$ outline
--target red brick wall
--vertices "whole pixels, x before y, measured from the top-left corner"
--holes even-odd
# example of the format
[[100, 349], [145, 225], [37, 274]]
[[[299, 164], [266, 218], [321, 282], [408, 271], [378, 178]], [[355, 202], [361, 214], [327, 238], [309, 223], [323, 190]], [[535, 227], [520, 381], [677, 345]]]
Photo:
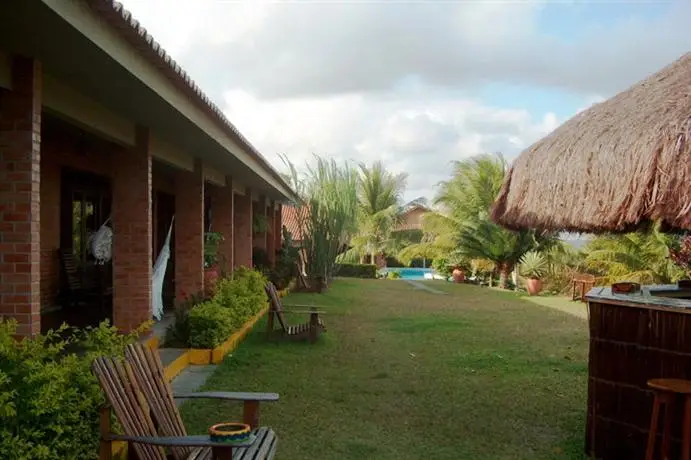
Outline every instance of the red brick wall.
[[204, 237], [204, 183], [201, 162], [197, 161], [194, 172], [184, 171], [178, 171], [176, 175], [176, 192], [175, 241], [175, 274], [176, 296], [182, 293], [194, 294], [204, 289], [203, 251]]
[[40, 156], [41, 134], [41, 68], [39, 63], [29, 58], [14, 57], [12, 64], [13, 90], [0, 92], [0, 311], [0, 315], [17, 319], [19, 324], [17, 334], [25, 336], [40, 333]]
[[230, 271], [233, 267], [234, 219], [232, 179], [228, 178], [226, 187], [222, 187], [210, 186], [209, 191], [211, 198], [211, 208], [212, 218], [211, 227], [213, 231], [222, 233], [224, 238], [219, 248], [219, 260], [222, 271]]
[[275, 232], [275, 217], [274, 206], [272, 202], [267, 207], [266, 212], [268, 227], [266, 238], [267, 238], [267, 252], [269, 261], [271, 266], [275, 266], [276, 255]]
[[252, 267], [252, 202], [250, 192], [248, 188], [245, 195], [234, 194], [234, 221], [235, 225], [234, 234], [234, 266], [237, 267], [243, 266]]
[[151, 318], [152, 238], [151, 201], [151, 163], [150, 140], [148, 128], [137, 127], [135, 146], [130, 149], [123, 149], [120, 155], [114, 156], [112, 161], [113, 185], [112, 221], [114, 234], [113, 249], [113, 324], [122, 330], [127, 332]]

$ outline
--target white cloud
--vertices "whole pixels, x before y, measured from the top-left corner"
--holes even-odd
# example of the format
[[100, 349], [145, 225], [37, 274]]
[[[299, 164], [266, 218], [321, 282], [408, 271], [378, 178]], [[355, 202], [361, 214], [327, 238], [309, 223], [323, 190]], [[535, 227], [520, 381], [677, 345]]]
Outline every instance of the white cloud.
[[363, 161], [383, 160], [393, 172], [409, 172], [407, 199], [423, 195], [432, 197], [434, 185], [448, 177], [451, 161], [485, 152], [503, 152], [508, 155], [515, 154], [556, 127], [558, 123], [556, 115], [549, 113], [541, 120], [534, 120], [527, 111], [486, 107], [479, 101], [449, 97], [443, 93], [427, 92], [424, 99], [413, 97], [393, 99], [371, 95], [348, 95], [318, 98], [263, 100], [243, 91], [231, 91], [226, 93], [224, 101], [225, 113], [248, 138], [275, 164], [281, 164], [277, 153], [284, 153], [299, 167], [315, 153], [333, 158], [358, 162]]
[[450, 161], [480, 153], [500, 151], [511, 157], [555, 128], [561, 121], [553, 112], [534, 117], [526, 110], [490, 106], [466, 95], [475, 87], [486, 82], [558, 87], [584, 96], [584, 108], [608, 96], [624, 88], [690, 49], [691, 40], [686, 23], [691, 13], [691, 1], [676, 0], [664, 15], [639, 20], [628, 20], [607, 29], [585, 27], [578, 41], [564, 41], [540, 32], [537, 23], [543, 1], [507, 2], [305, 1], [127, 0], [125, 5], [225, 111], [230, 120], [280, 169], [279, 153], [285, 153], [295, 164], [302, 164], [313, 153], [357, 161], [383, 160], [391, 170], [409, 172], [408, 198], [432, 195], [434, 184], [448, 177]]

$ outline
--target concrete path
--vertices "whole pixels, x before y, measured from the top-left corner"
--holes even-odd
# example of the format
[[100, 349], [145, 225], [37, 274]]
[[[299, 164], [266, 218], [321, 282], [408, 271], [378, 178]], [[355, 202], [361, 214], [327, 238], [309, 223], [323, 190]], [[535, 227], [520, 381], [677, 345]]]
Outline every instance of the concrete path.
[[417, 281], [411, 280], [404, 280], [415, 288], [417, 289], [426, 291], [434, 294], [445, 295], [446, 295], [446, 293], [442, 291], [440, 291], [425, 284]]
[[[191, 365], [183, 370], [172, 382], [171, 386], [174, 394], [198, 392], [201, 387], [215, 370], [217, 366], [215, 365]], [[186, 399], [176, 399], [175, 401], [178, 406], [182, 404]]]

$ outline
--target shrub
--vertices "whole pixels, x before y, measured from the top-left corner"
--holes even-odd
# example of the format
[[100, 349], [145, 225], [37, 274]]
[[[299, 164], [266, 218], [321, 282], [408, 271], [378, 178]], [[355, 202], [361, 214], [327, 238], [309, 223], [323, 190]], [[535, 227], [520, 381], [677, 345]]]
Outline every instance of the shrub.
[[217, 347], [233, 334], [234, 328], [232, 317], [229, 310], [214, 301], [208, 301], [191, 308], [189, 315], [190, 341], [190, 346], [194, 348], [207, 349]]
[[337, 276], [346, 277], [363, 278], [372, 279], [376, 278], [377, 269], [376, 265], [368, 264], [340, 264], [336, 266], [336, 272]]
[[56, 331], [19, 341], [15, 340], [16, 321], [0, 321], [0, 458], [25, 459], [95, 459], [99, 443], [99, 409], [104, 405], [105, 400], [97, 380], [91, 372], [91, 363], [99, 355], [122, 355], [126, 344], [132, 342], [148, 324], [127, 335], [120, 334], [105, 322], [97, 327], [80, 330], [63, 325]]
[[530, 279], [541, 279], [544, 275], [549, 267], [548, 266], [548, 262], [545, 256], [535, 251], [529, 251], [523, 255], [523, 256], [520, 260], [520, 274]]
[[184, 323], [169, 330], [183, 333], [189, 330], [185, 345], [195, 348], [214, 348], [230, 337], [232, 333], [242, 327], [250, 318], [258, 313], [267, 304], [268, 300], [264, 288], [267, 280], [260, 272], [242, 267], [233, 272], [232, 278], [225, 278], [218, 281], [215, 294], [212, 298], [193, 307], [189, 312], [187, 319], [189, 326], [185, 329]]
[[189, 313], [194, 306], [209, 300], [205, 293], [199, 293], [189, 296], [183, 293], [183, 297], [181, 301], [177, 303], [174, 313], [175, 318], [174, 323], [167, 327], [164, 342], [166, 347], [189, 347], [190, 338]]
[[400, 272], [396, 271], [391, 271], [387, 273], [387, 279], [391, 279], [393, 280], [402, 278]]

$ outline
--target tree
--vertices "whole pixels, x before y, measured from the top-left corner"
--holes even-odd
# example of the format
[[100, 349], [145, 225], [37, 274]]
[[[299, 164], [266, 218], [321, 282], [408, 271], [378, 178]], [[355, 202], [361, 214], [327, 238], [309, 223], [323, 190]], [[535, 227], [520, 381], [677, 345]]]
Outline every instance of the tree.
[[374, 264], [376, 255], [383, 253], [395, 253], [401, 244], [400, 239], [393, 234], [400, 221], [402, 196], [405, 189], [407, 178], [407, 174], [394, 174], [386, 170], [382, 162], [375, 162], [369, 167], [364, 164], [359, 164], [358, 187], [358, 231], [351, 241], [351, 249], [349, 255], [351, 259], [356, 255], [362, 259], [369, 254], [370, 263]]
[[619, 235], [605, 235], [594, 238], [585, 248], [587, 266], [605, 277], [608, 283], [622, 280], [633, 281], [641, 283], [669, 283], [684, 277], [684, 272], [669, 258], [669, 248], [675, 237], [659, 232], [659, 226], [655, 226], [649, 230]]
[[547, 249], [557, 240], [553, 234], [544, 234], [532, 230], [510, 231], [496, 224], [489, 219], [489, 210], [501, 186], [509, 165], [501, 154], [494, 155], [481, 155], [454, 163], [454, 172], [452, 178], [440, 184], [440, 191], [435, 202], [446, 210], [445, 216], [453, 223], [452, 230], [458, 252], [470, 259], [485, 259], [494, 262], [500, 276], [500, 287], [506, 288], [509, 275], [522, 256], [528, 251]]

